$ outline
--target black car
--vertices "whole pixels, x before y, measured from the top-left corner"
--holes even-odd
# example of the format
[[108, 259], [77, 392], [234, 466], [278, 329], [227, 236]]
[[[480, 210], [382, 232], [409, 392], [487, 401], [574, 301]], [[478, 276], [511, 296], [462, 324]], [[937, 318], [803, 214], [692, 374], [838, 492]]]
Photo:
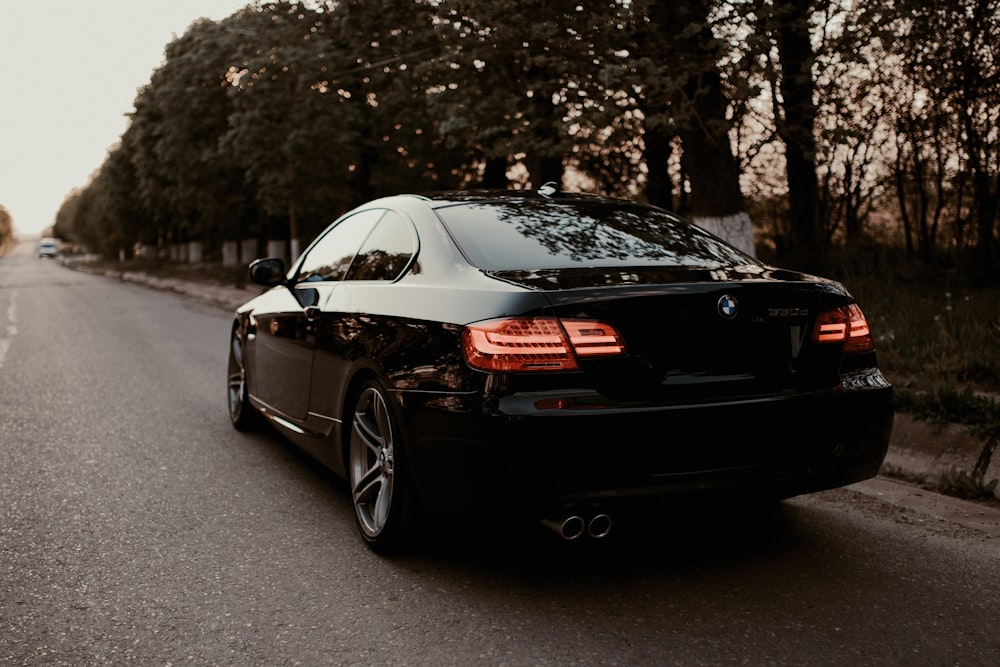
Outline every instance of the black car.
[[272, 288], [238, 309], [232, 329], [228, 376], [230, 418], [238, 430], [266, 421], [315, 458], [348, 480], [361, 536], [376, 550], [396, 549], [413, 536], [423, 516], [453, 517], [513, 515], [546, 522], [567, 539], [606, 536], [617, 518], [667, 499], [707, 493], [778, 499], [844, 485], [875, 476], [885, 455], [893, 421], [892, 386], [879, 370], [867, 321], [849, 293], [838, 282], [767, 266], [662, 209], [628, 201], [545, 190], [404, 195], [375, 200], [342, 216], [314, 241], [288, 271], [280, 259], [259, 259], [249, 267], [253, 281]]

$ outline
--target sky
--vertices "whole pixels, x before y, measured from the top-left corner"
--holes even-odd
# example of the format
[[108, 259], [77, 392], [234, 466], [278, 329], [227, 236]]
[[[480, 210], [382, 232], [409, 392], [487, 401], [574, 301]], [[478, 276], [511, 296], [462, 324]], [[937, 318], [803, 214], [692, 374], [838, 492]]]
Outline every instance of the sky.
[[22, 237], [37, 236], [54, 223], [59, 208], [73, 189], [85, 187], [126, 128], [138, 88], [148, 83], [154, 70], [163, 63], [165, 46], [181, 34], [199, 17], [220, 20], [249, 4], [249, 0], [47, 0], [43, 4], [21, 0], [0, 0], [0, 203], [11, 214], [16, 233]]

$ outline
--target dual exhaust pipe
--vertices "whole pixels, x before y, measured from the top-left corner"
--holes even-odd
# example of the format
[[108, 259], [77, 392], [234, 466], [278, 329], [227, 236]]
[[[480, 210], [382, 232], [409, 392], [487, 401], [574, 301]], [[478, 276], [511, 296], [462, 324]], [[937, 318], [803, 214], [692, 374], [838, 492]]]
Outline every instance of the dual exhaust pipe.
[[599, 513], [587, 519], [582, 516], [574, 514], [558, 519], [543, 519], [542, 524], [548, 529], [567, 541], [577, 540], [585, 535], [595, 539], [603, 539], [611, 533], [613, 522], [610, 516], [604, 513]]

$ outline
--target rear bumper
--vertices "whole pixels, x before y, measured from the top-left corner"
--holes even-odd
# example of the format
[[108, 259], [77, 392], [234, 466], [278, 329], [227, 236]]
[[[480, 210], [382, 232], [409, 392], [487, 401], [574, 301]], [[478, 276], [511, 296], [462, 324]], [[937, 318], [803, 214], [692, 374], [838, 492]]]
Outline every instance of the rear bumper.
[[893, 421], [892, 387], [877, 371], [831, 392], [694, 406], [601, 406], [592, 401], [590, 408], [531, 410], [537, 396], [517, 395], [502, 403], [508, 413], [484, 414], [455, 408], [463, 401], [403, 400], [410, 439], [407, 450], [417, 489], [427, 509], [436, 514], [463, 515], [473, 512], [539, 512], [554, 506], [588, 503], [606, 505], [687, 494], [750, 494], [781, 498], [845, 485], [875, 476], [886, 454]]

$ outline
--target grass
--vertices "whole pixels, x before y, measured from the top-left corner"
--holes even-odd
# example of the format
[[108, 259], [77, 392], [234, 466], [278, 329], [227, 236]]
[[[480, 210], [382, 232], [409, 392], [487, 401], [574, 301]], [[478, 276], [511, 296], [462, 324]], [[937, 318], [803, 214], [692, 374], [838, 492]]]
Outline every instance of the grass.
[[969, 387], [959, 389], [953, 386], [946, 385], [919, 391], [906, 388], [898, 389], [895, 396], [897, 409], [929, 422], [940, 423], [950, 422], [966, 425], [973, 434], [985, 440], [1000, 437], [1000, 403], [990, 396], [976, 393]]
[[983, 501], [995, 501], [994, 494], [1000, 480], [994, 479], [987, 482], [983, 473], [971, 473], [951, 467], [947, 472], [941, 474], [937, 483], [937, 487], [942, 493], [968, 500]]
[[841, 255], [835, 262], [831, 277], [842, 281], [858, 300], [867, 316], [874, 335], [880, 365], [897, 387], [925, 391], [938, 387], [951, 387], [958, 391], [966, 388], [1000, 395], [1000, 287], [972, 287], [967, 285], [959, 272], [953, 269], [926, 266], [902, 256], [900, 252], [882, 246]]

